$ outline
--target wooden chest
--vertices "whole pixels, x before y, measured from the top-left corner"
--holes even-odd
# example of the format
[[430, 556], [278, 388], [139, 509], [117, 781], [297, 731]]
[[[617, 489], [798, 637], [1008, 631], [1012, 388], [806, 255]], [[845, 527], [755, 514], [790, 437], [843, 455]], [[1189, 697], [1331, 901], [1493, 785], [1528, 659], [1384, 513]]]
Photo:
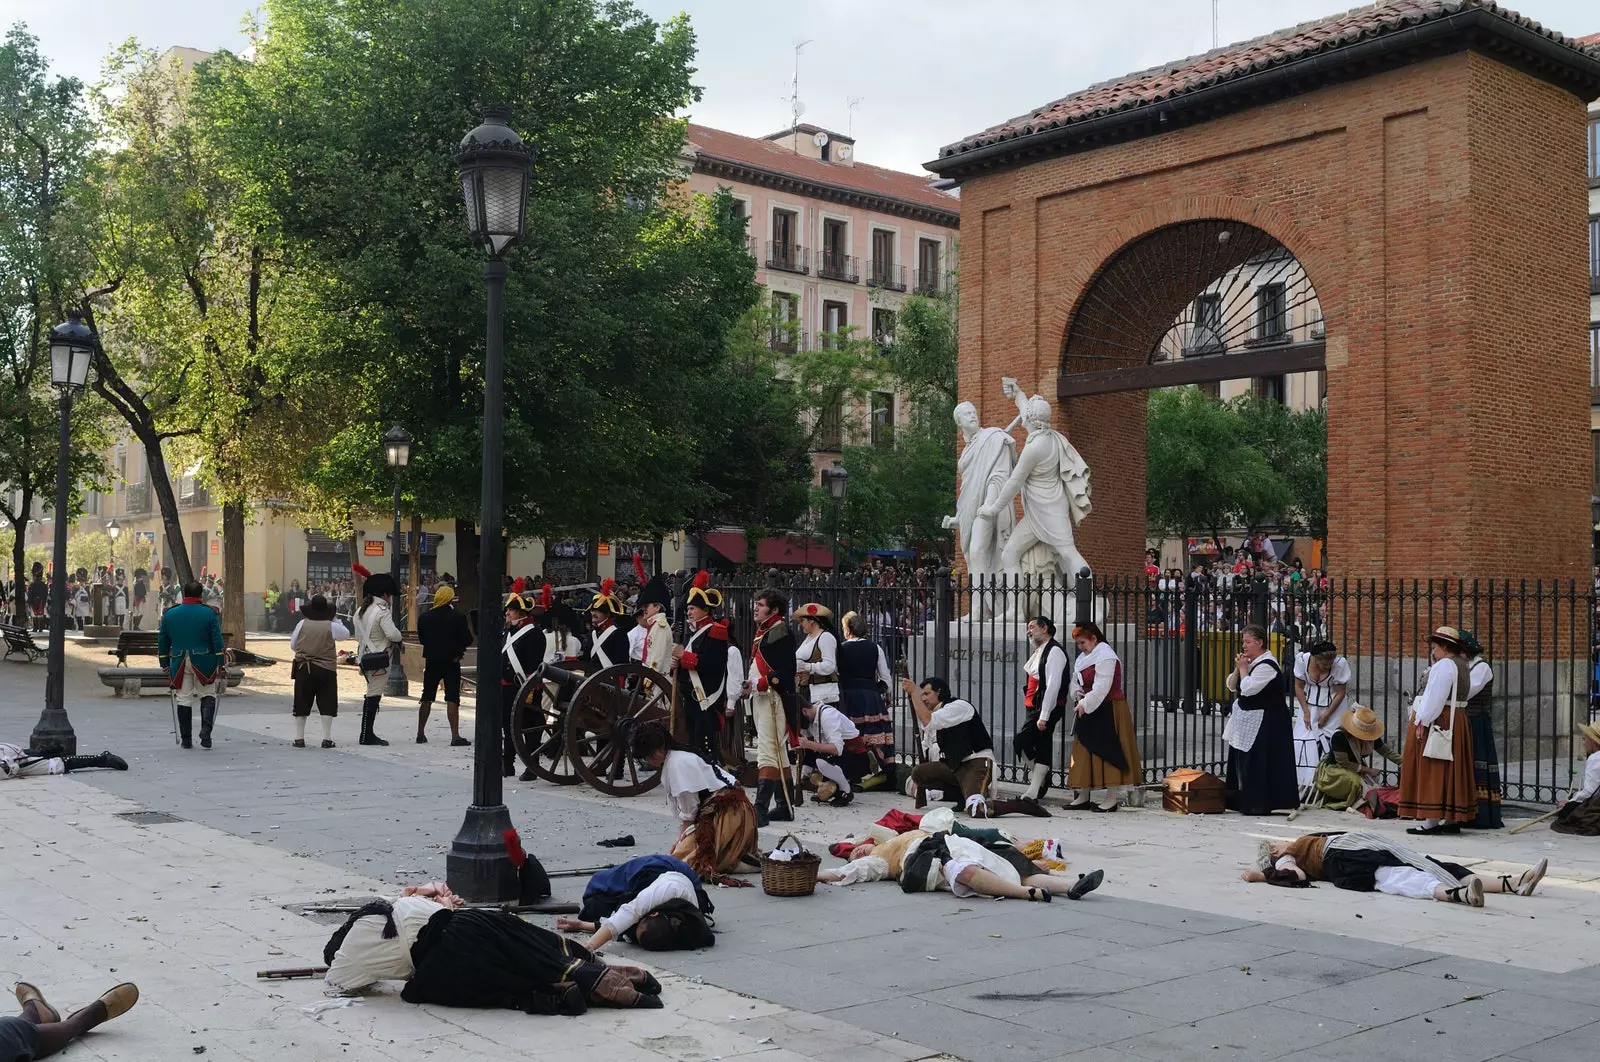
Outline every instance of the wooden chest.
[[1203, 814], [1222, 813], [1225, 809], [1225, 783], [1214, 775], [1195, 769], [1181, 769], [1171, 773], [1164, 778], [1163, 809], [1181, 814]]

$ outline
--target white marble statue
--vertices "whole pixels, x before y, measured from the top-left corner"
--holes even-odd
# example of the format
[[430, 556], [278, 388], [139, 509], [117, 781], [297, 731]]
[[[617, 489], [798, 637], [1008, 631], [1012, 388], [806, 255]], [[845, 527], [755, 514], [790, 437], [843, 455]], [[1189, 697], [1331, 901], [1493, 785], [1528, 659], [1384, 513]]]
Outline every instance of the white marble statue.
[[980, 510], [996, 499], [1012, 472], [1016, 458], [1016, 442], [1007, 429], [981, 427], [977, 410], [971, 402], [961, 402], [954, 409], [954, 419], [963, 434], [965, 442], [958, 464], [957, 514], [944, 520], [944, 527], [958, 529], [960, 549], [969, 573], [974, 579], [993, 576], [1001, 571], [1001, 555], [1015, 524], [1014, 508], [1009, 504], [997, 507], [991, 515], [980, 515]]
[[1091, 512], [1090, 469], [1066, 437], [1052, 428], [1052, 408], [1042, 396], [1027, 397], [1009, 377], [1003, 381], [1006, 396], [1014, 400], [1028, 437], [1009, 476], [992, 497], [986, 496], [976, 515], [982, 519], [996, 519], [1020, 493], [1023, 514], [1001, 550], [1000, 569], [1009, 576], [1056, 574], [1062, 587], [1071, 588], [1087, 563], [1075, 544], [1073, 528]]

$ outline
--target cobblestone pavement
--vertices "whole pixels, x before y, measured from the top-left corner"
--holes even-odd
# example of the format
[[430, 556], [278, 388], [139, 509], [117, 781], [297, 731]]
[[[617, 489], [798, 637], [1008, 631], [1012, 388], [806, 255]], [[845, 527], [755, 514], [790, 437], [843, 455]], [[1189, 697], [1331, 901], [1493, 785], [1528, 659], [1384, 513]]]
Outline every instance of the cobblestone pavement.
[[[71, 1051], [102, 1059], [176, 1059], [203, 1045], [207, 1058], [479, 1058], [525, 1048], [548, 1058], [675, 1059], [793, 1058], [1095, 1060], [1384, 1056], [1542, 1062], [1592, 1058], [1600, 1036], [1600, 970], [1593, 919], [1600, 914], [1600, 844], [1544, 831], [1453, 837], [1435, 853], [1492, 871], [1549, 857], [1553, 869], [1537, 898], [1491, 896], [1483, 911], [1373, 895], [1244, 886], [1236, 877], [1260, 838], [1348, 826], [1350, 817], [1317, 812], [1300, 820], [1173, 816], [1151, 809], [1114, 815], [1002, 820], [1022, 837], [1062, 836], [1075, 872], [1104, 866], [1108, 884], [1083, 903], [1025, 904], [905, 894], [890, 884], [821, 889], [810, 899], [773, 900], [756, 888], [717, 890], [719, 945], [705, 952], [661, 955], [614, 947], [663, 971], [668, 1009], [654, 1013], [596, 1012], [576, 1020], [405, 1006], [391, 993], [313, 1018], [299, 1009], [322, 998], [319, 982], [256, 982], [255, 968], [317, 963], [328, 929], [294, 913], [297, 904], [443, 876], [445, 853], [470, 796], [470, 750], [449, 747], [441, 708], [435, 710], [428, 745], [414, 745], [415, 711], [387, 701], [377, 729], [394, 744], [382, 749], [354, 745], [359, 691], [347, 675], [333, 750], [290, 749], [286, 667], [253, 670], [241, 693], [224, 700], [215, 750], [177, 750], [166, 698], [114, 699], [94, 678], [104, 650], [71, 645], [67, 701], [84, 753], [113, 748], [133, 764], [129, 773], [93, 772], [0, 784], [0, 877], [13, 941], [0, 957], [0, 976], [37, 981], [71, 1004], [127, 977], [145, 990], [140, 1007]], [[666, 845], [673, 827], [658, 793], [621, 801], [576, 788], [508, 782], [507, 802], [528, 846], [551, 870], [597, 865]], [[42, 699], [43, 664], [0, 666], [0, 738], [21, 742], [32, 728]], [[795, 831], [813, 845], [839, 838], [909, 800], [873, 793], [846, 810], [804, 807]], [[163, 811], [181, 822], [140, 826], [115, 816], [131, 810]], [[625, 832], [640, 843], [626, 854], [593, 843]], [[557, 898], [578, 898], [582, 879], [562, 879]]]

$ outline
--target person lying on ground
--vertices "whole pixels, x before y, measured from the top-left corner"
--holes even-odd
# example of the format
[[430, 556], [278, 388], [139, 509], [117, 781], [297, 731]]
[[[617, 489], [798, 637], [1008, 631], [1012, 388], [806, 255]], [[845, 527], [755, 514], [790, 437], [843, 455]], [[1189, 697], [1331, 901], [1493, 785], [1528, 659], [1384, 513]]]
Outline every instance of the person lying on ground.
[[692, 867], [668, 855], [644, 855], [594, 875], [586, 887], [578, 918], [558, 917], [556, 924], [559, 931], [591, 933], [582, 945], [594, 953], [618, 938], [652, 951], [687, 950], [712, 946], [716, 942], [711, 930], [714, 907]]
[[14, 778], [63, 774], [76, 770], [97, 768], [124, 771], [128, 770], [128, 764], [124, 759], [108, 751], [92, 756], [73, 756], [67, 757], [42, 755], [10, 743], [0, 742], [0, 778]]
[[58, 1011], [47, 1002], [38, 988], [28, 982], [18, 982], [14, 990], [21, 1007], [21, 1015], [0, 1017], [0, 1062], [33, 1062], [53, 1055], [92, 1029], [127, 1012], [139, 999], [138, 987], [130, 982], [117, 985], [92, 1002], [62, 1018]]
[[1100, 869], [1072, 880], [1051, 874], [1043, 861], [1028, 860], [1016, 847], [1004, 841], [988, 842], [952, 833], [931, 835], [907, 849], [899, 879], [904, 892], [950, 890], [960, 899], [979, 895], [1050, 903], [1054, 896], [1063, 894], [1077, 901], [1103, 884], [1104, 874]]
[[813, 767], [822, 779], [816, 789], [818, 801], [837, 807], [848, 806], [853, 800], [853, 783], [858, 783], [870, 767], [865, 740], [854, 723], [832, 704], [807, 703], [800, 709], [805, 726], [794, 742], [803, 765]]
[[460, 1007], [517, 1009], [530, 1014], [580, 1015], [592, 1006], [661, 1009], [659, 982], [641, 968], [606, 964], [585, 947], [501, 910], [456, 908], [460, 898], [412, 895], [368, 904], [353, 914], [325, 945], [326, 983], [349, 994], [386, 979], [405, 981], [400, 998], [411, 1003]]
[[838, 868], [818, 870], [818, 880], [844, 886], [864, 882], [899, 879], [906, 851], [918, 842], [930, 836], [927, 832], [913, 829], [884, 841], [868, 838], [853, 848], [845, 865]]
[[742, 863], [758, 868], [756, 811], [742, 787], [727, 771], [710, 763], [675, 740], [665, 723], [649, 722], [640, 727], [633, 735], [631, 751], [635, 758], [658, 770], [668, 803], [679, 820], [679, 831], [670, 855], [687, 863], [704, 881], [739, 869]]
[[1292, 888], [1310, 887], [1311, 881], [1326, 881], [1342, 889], [1395, 895], [1482, 907], [1485, 893], [1504, 893], [1530, 897], [1548, 869], [1547, 859], [1520, 873], [1481, 878], [1462, 865], [1423, 855], [1371, 833], [1308, 834], [1289, 842], [1263, 842], [1256, 867], [1242, 872], [1242, 881]]

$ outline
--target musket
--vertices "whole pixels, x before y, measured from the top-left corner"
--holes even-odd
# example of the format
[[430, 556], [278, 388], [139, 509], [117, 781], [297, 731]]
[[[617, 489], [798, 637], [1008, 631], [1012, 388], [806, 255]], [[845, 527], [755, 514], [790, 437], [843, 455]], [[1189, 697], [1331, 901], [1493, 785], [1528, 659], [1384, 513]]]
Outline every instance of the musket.
[[[684, 672], [681, 662], [674, 662], [670, 714], [670, 728], [675, 738], [686, 738], [690, 735], [687, 723], [682, 717], [681, 703]], [[674, 618], [674, 642], [680, 648], [685, 645], [687, 634], [687, 598], [690, 582], [687, 569], [680, 569], [677, 574], [678, 588]]]

